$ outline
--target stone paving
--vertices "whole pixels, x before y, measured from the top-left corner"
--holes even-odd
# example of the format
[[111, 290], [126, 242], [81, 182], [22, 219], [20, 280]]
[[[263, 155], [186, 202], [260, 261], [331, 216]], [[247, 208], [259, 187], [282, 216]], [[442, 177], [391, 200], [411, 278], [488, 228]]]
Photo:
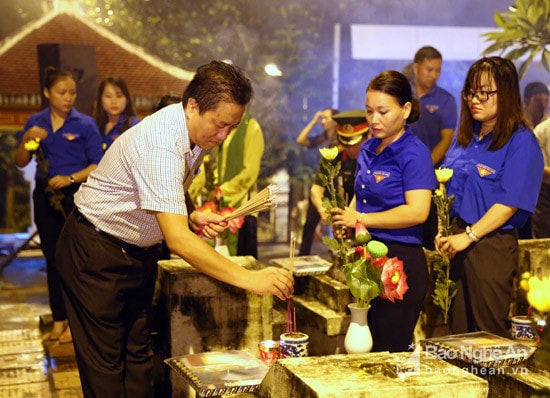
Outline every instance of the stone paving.
[[[78, 373], [74, 357], [74, 350], [72, 344], [62, 344], [48, 341], [48, 332], [51, 325], [51, 315], [48, 303], [46, 282], [45, 263], [41, 251], [32, 246], [22, 251], [6, 265], [3, 261], [3, 271], [0, 275], [0, 313], [2, 313], [2, 321], [0, 325], [0, 398], [31, 398], [35, 397], [48, 398], [82, 397]], [[5, 261], [13, 249], [6, 242], [7, 238], [3, 235], [3, 247], [9, 249], [1, 259]], [[22, 242], [14, 236], [10, 241], [15, 243], [15, 247]]]

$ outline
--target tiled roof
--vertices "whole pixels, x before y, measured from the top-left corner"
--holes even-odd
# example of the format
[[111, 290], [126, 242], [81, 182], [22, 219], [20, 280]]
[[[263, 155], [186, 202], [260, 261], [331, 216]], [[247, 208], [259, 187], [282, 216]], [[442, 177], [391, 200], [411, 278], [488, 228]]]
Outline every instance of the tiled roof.
[[148, 54], [140, 47], [131, 44], [98, 25], [76, 15], [63, 12], [53, 11], [33, 23], [27, 25], [19, 32], [0, 43], [0, 93], [21, 94], [40, 93], [38, 65], [37, 45], [50, 43], [91, 45], [95, 46], [98, 78], [98, 82], [107, 76], [120, 76], [125, 79], [133, 96], [160, 96], [169, 91], [181, 92], [193, 76], [193, 72], [189, 72], [164, 62], [157, 58]]

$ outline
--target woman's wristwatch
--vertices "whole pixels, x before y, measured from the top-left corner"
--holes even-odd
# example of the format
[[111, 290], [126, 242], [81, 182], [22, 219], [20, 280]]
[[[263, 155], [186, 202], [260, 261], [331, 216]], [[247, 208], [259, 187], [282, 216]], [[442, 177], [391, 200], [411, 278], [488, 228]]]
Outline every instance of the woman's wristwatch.
[[76, 182], [74, 177], [72, 176], [74, 175], [69, 175], [70, 182], [71, 184], [75, 184], [75, 182]]
[[480, 239], [478, 238], [476, 234], [472, 231], [471, 226], [467, 225], [465, 231], [466, 233], [474, 243], [480, 242], [479, 241]]

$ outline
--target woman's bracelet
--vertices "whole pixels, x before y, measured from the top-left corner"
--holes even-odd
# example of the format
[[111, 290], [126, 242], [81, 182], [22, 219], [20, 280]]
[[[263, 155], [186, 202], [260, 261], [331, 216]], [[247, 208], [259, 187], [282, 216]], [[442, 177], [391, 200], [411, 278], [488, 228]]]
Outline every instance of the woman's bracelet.
[[467, 225], [465, 230], [467, 234], [474, 243], [480, 242], [479, 241], [480, 239], [478, 238], [476, 234], [472, 231], [471, 226]]
[[366, 225], [363, 220], [363, 216], [367, 214], [365, 213], [360, 213], [359, 221], [366, 227]]

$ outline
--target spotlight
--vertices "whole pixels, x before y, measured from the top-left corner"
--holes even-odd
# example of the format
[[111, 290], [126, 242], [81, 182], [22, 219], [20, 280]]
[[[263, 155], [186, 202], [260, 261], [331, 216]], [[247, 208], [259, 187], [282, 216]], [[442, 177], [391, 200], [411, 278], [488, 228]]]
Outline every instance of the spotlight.
[[270, 76], [279, 77], [283, 75], [282, 71], [279, 69], [277, 65], [273, 64], [266, 64], [264, 68], [265, 72]]

